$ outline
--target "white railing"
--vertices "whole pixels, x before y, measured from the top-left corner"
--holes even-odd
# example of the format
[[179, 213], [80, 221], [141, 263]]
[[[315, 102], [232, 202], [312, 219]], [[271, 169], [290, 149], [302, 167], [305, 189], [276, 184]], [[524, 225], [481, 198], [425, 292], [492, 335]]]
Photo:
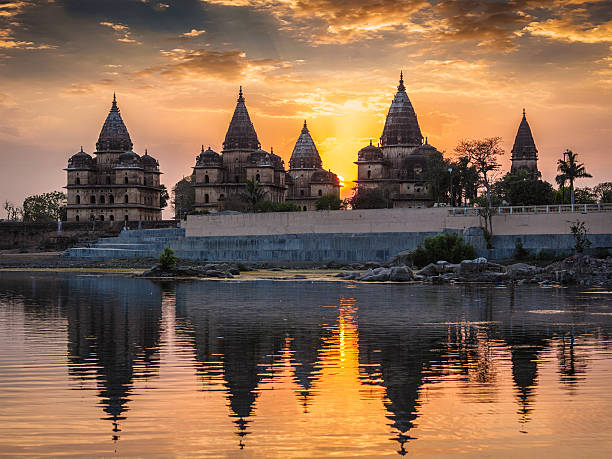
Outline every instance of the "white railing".
[[[493, 208], [493, 215], [513, 215], [536, 214], [565, 213], [589, 213], [612, 212], [612, 204], [585, 204], [563, 205], [549, 205], [527, 206], [502, 206]], [[448, 216], [479, 216], [483, 209], [476, 207], [456, 207], [448, 209]]]

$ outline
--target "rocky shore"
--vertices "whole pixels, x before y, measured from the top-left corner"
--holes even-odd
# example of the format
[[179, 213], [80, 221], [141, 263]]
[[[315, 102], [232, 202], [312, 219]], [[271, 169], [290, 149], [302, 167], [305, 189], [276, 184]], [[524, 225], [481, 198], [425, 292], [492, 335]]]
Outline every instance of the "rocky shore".
[[340, 279], [368, 282], [382, 282], [386, 281], [397, 282], [416, 281], [429, 282], [437, 284], [458, 282], [519, 284], [558, 285], [612, 286], [612, 257], [601, 259], [583, 255], [575, 255], [543, 267], [539, 267], [524, 263], [511, 264], [507, 266], [490, 262], [484, 258], [479, 258], [472, 260], [464, 260], [456, 265], [443, 261], [430, 264], [415, 272], [405, 265], [388, 267], [380, 267], [362, 272], [342, 272], [336, 275]]

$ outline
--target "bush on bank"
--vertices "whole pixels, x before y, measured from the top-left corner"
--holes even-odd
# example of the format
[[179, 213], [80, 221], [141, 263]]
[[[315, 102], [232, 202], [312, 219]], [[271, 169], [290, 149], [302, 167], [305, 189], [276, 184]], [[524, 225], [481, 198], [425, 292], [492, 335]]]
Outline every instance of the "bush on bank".
[[473, 246], [464, 242], [462, 237], [455, 233], [443, 233], [432, 237], [425, 238], [423, 244], [419, 244], [416, 249], [412, 252], [412, 259], [414, 264], [419, 267], [423, 267], [430, 263], [436, 263], [437, 261], [444, 260], [453, 263], [460, 263], [462, 260], [475, 258], [475, 252]]

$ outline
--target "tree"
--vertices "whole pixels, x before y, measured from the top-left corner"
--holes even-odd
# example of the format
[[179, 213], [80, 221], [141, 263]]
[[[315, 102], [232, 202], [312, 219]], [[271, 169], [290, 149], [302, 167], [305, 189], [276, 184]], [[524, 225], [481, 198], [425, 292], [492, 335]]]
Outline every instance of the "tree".
[[478, 184], [478, 172], [475, 166], [470, 164], [470, 158], [467, 156], [459, 156], [457, 160], [451, 163], [453, 182], [453, 195], [451, 198], [451, 202], [460, 205], [468, 201], [473, 202], [477, 196]]
[[562, 183], [569, 182], [570, 190], [571, 203], [573, 206], [575, 202], [574, 187], [574, 181], [579, 178], [584, 178], [593, 177], [586, 170], [584, 164], [576, 162], [578, 154], [574, 153], [570, 150], [566, 150], [564, 154], [564, 159], [557, 160], [559, 175], [556, 176], [557, 183]]
[[65, 193], [57, 191], [27, 197], [24, 201], [23, 206], [23, 220], [29, 222], [38, 222], [61, 221], [66, 220], [67, 214], [66, 210], [67, 198]]
[[343, 206], [343, 202], [337, 195], [333, 193], [329, 193], [324, 195], [320, 197], [315, 201], [315, 205], [317, 210], [340, 210]]
[[570, 225], [570, 231], [575, 239], [575, 246], [574, 248], [577, 253], [582, 253], [586, 247], [587, 248], [591, 245], [591, 241], [587, 238], [588, 230], [586, 227], [585, 222], [579, 221], [581, 220], [577, 220]]
[[479, 178], [479, 182], [483, 185], [486, 191], [487, 205], [487, 209], [485, 209], [485, 221], [488, 221], [488, 232], [492, 235], [492, 217], [491, 210], [492, 206], [491, 193], [491, 181], [493, 173], [499, 169], [500, 165], [498, 161], [498, 157], [504, 154], [501, 144], [501, 137], [492, 137], [479, 140], [462, 140], [454, 150], [461, 156], [469, 157], [469, 162], [474, 166]]
[[180, 181], [176, 183], [172, 190], [173, 198], [172, 202], [175, 213], [175, 218], [178, 219], [192, 210], [195, 203], [195, 175], [190, 175], [192, 176], [183, 177]]
[[475, 255], [473, 246], [464, 242], [463, 238], [456, 233], [443, 233], [430, 237], [426, 237], [423, 243], [418, 245], [416, 249], [412, 251], [411, 256], [415, 265], [421, 267], [431, 263], [435, 263], [440, 260], [445, 260], [454, 263], [459, 263], [463, 260], [468, 259], [473, 259]]
[[515, 206], [532, 205], [545, 205], [554, 203], [554, 191], [551, 184], [541, 180], [530, 171], [520, 170], [514, 173], [509, 173], [493, 185], [493, 189], [500, 197], [511, 205]]
[[597, 195], [592, 189], [588, 187], [582, 188], [576, 188], [574, 192], [575, 196], [575, 204], [593, 204], [597, 203]]
[[246, 180], [245, 185], [245, 190], [239, 193], [239, 196], [242, 201], [247, 204], [249, 210], [254, 211], [257, 204], [265, 200], [267, 195], [267, 193], [264, 189], [259, 182], [253, 179], [254, 180]]
[[449, 188], [450, 179], [448, 169], [450, 166], [450, 160], [444, 159], [442, 153], [436, 152], [428, 156], [424, 170], [424, 177], [430, 185], [430, 195], [432, 200], [438, 203], [445, 198]]
[[163, 208], [167, 207], [170, 197], [167, 189], [165, 185], [163, 183], [160, 188], [161, 188], [160, 201], [160, 208], [164, 209]]
[[593, 188], [593, 192], [596, 194], [597, 198], [600, 203], [612, 203], [612, 182], [604, 182], [599, 184]]
[[366, 189], [362, 188], [357, 190], [355, 194], [348, 201], [352, 208], [353, 209], [366, 209], [389, 208], [393, 208], [393, 201], [389, 198], [388, 193], [380, 189]]
[[15, 207], [13, 203], [12, 203], [7, 200], [4, 204], [4, 208], [7, 213], [7, 220], [12, 221], [17, 221], [22, 218], [23, 214], [23, 212], [21, 208], [17, 207]]

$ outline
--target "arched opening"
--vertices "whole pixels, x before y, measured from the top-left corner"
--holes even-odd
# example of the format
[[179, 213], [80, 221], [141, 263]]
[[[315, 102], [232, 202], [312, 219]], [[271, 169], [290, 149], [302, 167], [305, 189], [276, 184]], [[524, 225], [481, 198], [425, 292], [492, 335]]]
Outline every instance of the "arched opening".
[[124, 203], [128, 203], [128, 196], [127, 193], [124, 197]]
[[78, 185], [80, 185], [80, 178], [78, 177], [76, 177], [76, 179], [75, 183]]
[[95, 204], [96, 202], [95, 196], [93, 195], [91, 196], [90, 197], [90, 202], [91, 204]]
[[104, 221], [104, 215], [100, 215], [100, 221]]
[[80, 199], [80, 195], [76, 195], [76, 204], [80, 204], [81, 200]]
[[90, 221], [95, 221], [95, 217], [92, 213], [90, 216]]
[[300, 196], [304, 196], [304, 194], [305, 194], [303, 189], [301, 190], [300, 191]]
[[114, 204], [114, 195], [109, 195], [109, 204]]
[[305, 206], [303, 206], [303, 211], [307, 211], [307, 207]]
[[75, 220], [76, 221], [78, 222], [79, 220], [79, 215], [76, 215]]
[[371, 170], [368, 170], [367, 173], [367, 178], [370, 179], [371, 177]]
[[128, 178], [126, 175], [124, 178], [124, 184], [128, 184], [129, 182]]
[[318, 196], [322, 196], [322, 191], [320, 188], [318, 191]]
[[255, 180], [257, 181], [255, 182], [260, 182], [260, 174], [256, 174]]
[[205, 197], [205, 203], [209, 203], [209, 194], [205, 194], [204, 199]]
[[239, 183], [239, 177], [237, 174], [235, 177], [235, 182], [238, 183]]
[[219, 199], [220, 200], [224, 200], [224, 194], [220, 194]]
[[114, 215], [111, 214], [109, 218], [110, 221], [114, 221]]
[[207, 183], [209, 183], [209, 176], [207, 173], [204, 178], [204, 182]]
[[106, 176], [106, 184], [110, 185], [111, 183], [111, 178], [110, 176]]
[[100, 197], [100, 204], [105, 204], [105, 197], [106, 196], [102, 195]]
[[127, 215], [124, 216], [124, 221], [127, 222], [128, 222], [129, 216]]

